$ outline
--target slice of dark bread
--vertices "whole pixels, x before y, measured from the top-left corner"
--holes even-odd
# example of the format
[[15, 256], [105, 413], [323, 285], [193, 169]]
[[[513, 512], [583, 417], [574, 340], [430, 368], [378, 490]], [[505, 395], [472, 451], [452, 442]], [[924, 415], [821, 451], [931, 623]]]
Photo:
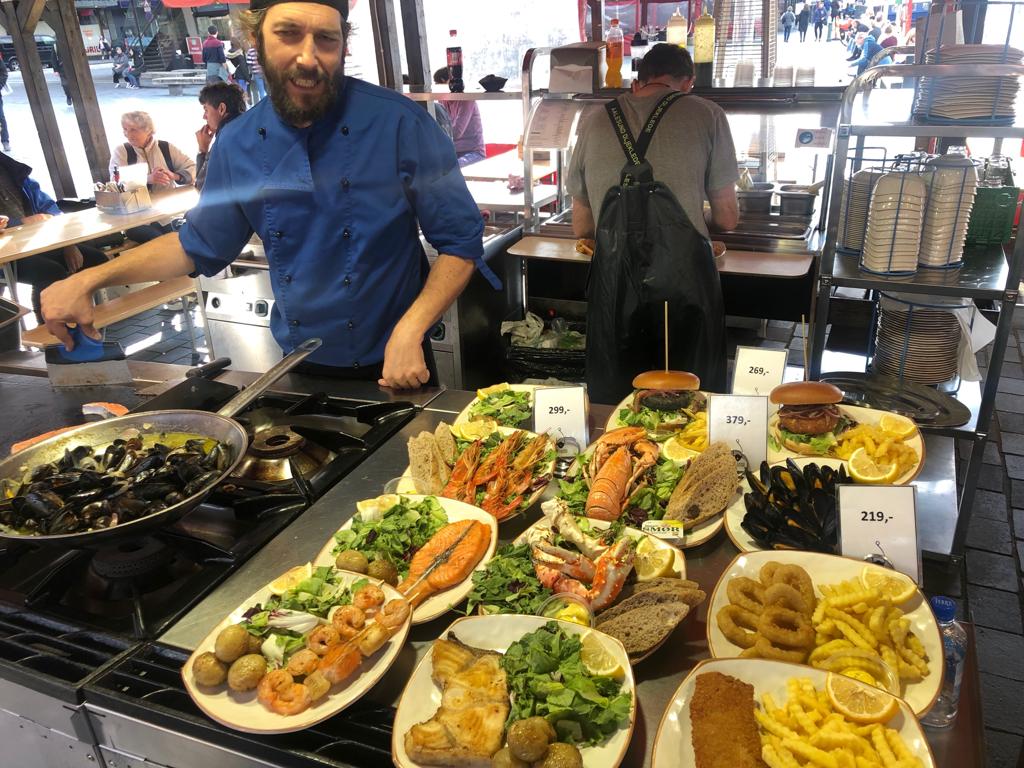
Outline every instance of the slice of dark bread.
[[657, 578], [644, 582], [638, 582], [627, 586], [623, 589], [616, 607], [629, 598], [647, 592], [667, 592], [679, 600], [694, 608], [704, 602], [707, 596], [697, 583], [693, 581], [669, 578]]
[[621, 641], [631, 659], [645, 655], [661, 643], [687, 615], [689, 608], [684, 602], [667, 602], [650, 604], [635, 608], [597, 625], [597, 629]]

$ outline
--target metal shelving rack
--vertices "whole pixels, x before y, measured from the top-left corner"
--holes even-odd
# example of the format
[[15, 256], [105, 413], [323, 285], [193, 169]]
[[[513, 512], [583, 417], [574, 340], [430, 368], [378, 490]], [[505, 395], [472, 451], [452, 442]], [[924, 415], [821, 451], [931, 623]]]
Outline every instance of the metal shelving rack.
[[[962, 138], [1024, 139], [1024, 126], [935, 125], [879, 120], [878, 115], [897, 115], [893, 101], [912, 97], [916, 89], [871, 90], [881, 77], [933, 77], [1024, 76], [1024, 65], [889, 65], [868, 69], [848, 87], [841, 107], [832, 172], [830, 211], [818, 277], [811, 347], [810, 378], [817, 379], [822, 373], [831, 295], [833, 288], [848, 287], [926, 295], [952, 296], [992, 301], [999, 305], [999, 317], [989, 366], [983, 383], [964, 382], [955, 396], [971, 410], [971, 418], [966, 425], [953, 428], [921, 427], [926, 443], [926, 466], [918, 482], [918, 514], [921, 546], [926, 555], [958, 561], [962, 556], [977, 483], [994, 408], [999, 377], [1010, 332], [1024, 261], [1024, 238], [1018, 237], [1013, 250], [1000, 246], [965, 250], [965, 266], [956, 270], [920, 270], [913, 276], [901, 278], [880, 277], [859, 270], [857, 258], [836, 253], [842, 193], [848, 164], [856, 171], [862, 161], [866, 137]], [[972, 441], [963, 490], [957, 499], [955, 461], [957, 438]]]

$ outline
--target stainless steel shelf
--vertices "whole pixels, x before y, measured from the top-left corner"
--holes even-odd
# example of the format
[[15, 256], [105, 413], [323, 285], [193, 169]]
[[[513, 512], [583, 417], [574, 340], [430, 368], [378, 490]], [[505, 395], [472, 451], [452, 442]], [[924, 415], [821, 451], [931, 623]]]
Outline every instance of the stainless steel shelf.
[[965, 250], [964, 266], [954, 270], [920, 269], [913, 275], [905, 277], [884, 277], [860, 270], [858, 257], [836, 254], [832, 274], [832, 285], [910, 293], [1000, 300], [1007, 289], [1009, 270], [1002, 246], [980, 246]]
[[840, 130], [847, 129], [852, 136], [918, 137], [955, 138], [962, 137], [1015, 138], [1024, 138], [1024, 126], [941, 125], [934, 125], [926, 123], [893, 122], [868, 125], [858, 124], [841, 126]]
[[952, 438], [925, 434], [924, 439], [926, 460], [921, 472], [914, 482], [917, 492], [918, 544], [924, 555], [945, 559], [953, 553], [953, 546], [958, 516], [958, 500], [955, 459], [956, 441]]

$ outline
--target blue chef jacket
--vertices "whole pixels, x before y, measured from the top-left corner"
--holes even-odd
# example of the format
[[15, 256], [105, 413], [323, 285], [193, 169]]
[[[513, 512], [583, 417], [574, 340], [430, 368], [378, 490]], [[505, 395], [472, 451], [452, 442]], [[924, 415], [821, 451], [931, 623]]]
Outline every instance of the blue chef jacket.
[[429, 268], [419, 240], [417, 225], [438, 252], [475, 261], [485, 276], [497, 282], [483, 261], [482, 219], [459, 170], [452, 143], [423, 108], [397, 93], [348, 77], [330, 114], [302, 130], [283, 123], [267, 98], [223, 127], [211, 152], [206, 180], [199, 203], [188, 215], [179, 235], [182, 246], [195, 263], [197, 273], [213, 276], [236, 258], [254, 231], [265, 244], [276, 303], [270, 321], [275, 340], [287, 351], [309, 337], [321, 337], [323, 345], [309, 361], [332, 366], [355, 367], [380, 363], [391, 330], [422, 290]]

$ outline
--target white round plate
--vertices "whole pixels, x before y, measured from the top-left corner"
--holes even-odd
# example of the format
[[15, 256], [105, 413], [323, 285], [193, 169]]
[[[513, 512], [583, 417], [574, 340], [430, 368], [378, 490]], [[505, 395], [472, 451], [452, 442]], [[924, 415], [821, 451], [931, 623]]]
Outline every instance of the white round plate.
[[[662, 718], [654, 741], [651, 768], [673, 768], [697, 765], [692, 744], [692, 732], [689, 712], [698, 675], [717, 671], [753, 685], [755, 702], [760, 702], [762, 695], [769, 694], [780, 704], [788, 699], [787, 682], [795, 677], [809, 678], [817, 690], [824, 688], [827, 675], [824, 671], [778, 661], [736, 658], [704, 660], [694, 667], [678, 688]], [[925, 735], [913, 712], [904, 701], [899, 700], [899, 712], [885, 725], [896, 730], [913, 755], [919, 759], [924, 768], [934, 768], [935, 762]]]
[[[737, 657], [742, 650], [723, 635], [716, 620], [717, 612], [729, 603], [725, 588], [729, 580], [742, 576], [757, 580], [762, 566], [771, 561], [799, 566], [807, 572], [815, 586], [816, 596], [821, 597], [820, 584], [833, 584], [852, 579], [859, 579], [866, 562], [829, 554], [780, 550], [743, 553], [737, 556], [725, 570], [715, 587], [708, 608], [707, 635], [710, 653], [715, 658]], [[928, 657], [929, 673], [921, 682], [906, 683], [904, 699], [919, 718], [933, 706], [941, 688], [944, 671], [942, 644], [937, 622], [925, 596], [919, 590], [914, 598], [900, 606], [912, 629], [922, 642]]]
[[[376, 653], [365, 659], [349, 679], [331, 687], [327, 695], [299, 714], [284, 716], [271, 711], [258, 701], [255, 690], [242, 693], [232, 691], [224, 684], [215, 688], [197, 685], [192, 674], [192, 667], [197, 657], [204, 652], [213, 651], [217, 635], [229, 625], [239, 623], [248, 608], [258, 603], [265, 603], [272, 593], [267, 585], [252, 595], [214, 628], [197, 646], [182, 668], [181, 673], [186, 690], [198, 707], [208, 716], [220, 724], [239, 731], [262, 734], [279, 734], [302, 730], [333, 716], [358, 700], [374, 686], [395, 661], [407, 638], [410, 625], [409, 621]], [[370, 579], [384, 590], [386, 600], [402, 598], [398, 592], [385, 583]], [[349, 583], [364, 578], [361, 574], [345, 572]]]
[[[574, 623], [533, 616], [504, 614], [485, 616], [471, 616], [457, 619], [441, 635], [441, 639], [453, 635], [461, 642], [476, 648], [504, 653], [511, 644], [525, 635], [538, 629], [550, 621], [556, 621], [567, 634], [582, 635], [591, 632], [596, 633], [624, 670], [622, 689], [631, 693], [631, 704], [628, 724], [615, 733], [603, 744], [582, 749], [583, 762], [589, 768], [615, 768], [621, 764], [630, 743], [636, 718], [636, 695], [634, 678], [626, 650], [618, 640], [597, 631]], [[420, 764], [413, 761], [404, 749], [405, 736], [413, 726], [432, 718], [440, 706], [442, 690], [432, 681], [432, 654], [428, 651], [416, 666], [401, 696], [393, 722], [392, 753], [394, 764], [400, 768], [420, 768]]]
[[[474, 403], [481, 398], [477, 397], [455, 417], [454, 423], [457, 424], [470, 421], [470, 411]], [[531, 393], [530, 401], [532, 406], [532, 392], [537, 389], [537, 385], [521, 384], [510, 384], [510, 390], [517, 392], [527, 392]]]
[[[412, 625], [420, 624], [438, 617], [462, 602], [472, 589], [472, 574], [464, 580], [451, 588], [436, 593], [426, 599], [413, 610]], [[490, 544], [483, 557], [474, 570], [481, 570], [493, 557], [498, 542], [498, 525], [493, 515], [479, 508], [462, 502], [441, 497], [435, 497], [446, 513], [449, 523], [470, 519], [482, 522], [490, 528], [491, 534]], [[335, 557], [332, 553], [337, 541], [332, 536], [314, 559], [314, 565], [334, 565]], [[427, 497], [420, 495], [408, 495], [409, 499], [415, 503]], [[338, 530], [346, 530], [352, 527], [352, 517]]]

